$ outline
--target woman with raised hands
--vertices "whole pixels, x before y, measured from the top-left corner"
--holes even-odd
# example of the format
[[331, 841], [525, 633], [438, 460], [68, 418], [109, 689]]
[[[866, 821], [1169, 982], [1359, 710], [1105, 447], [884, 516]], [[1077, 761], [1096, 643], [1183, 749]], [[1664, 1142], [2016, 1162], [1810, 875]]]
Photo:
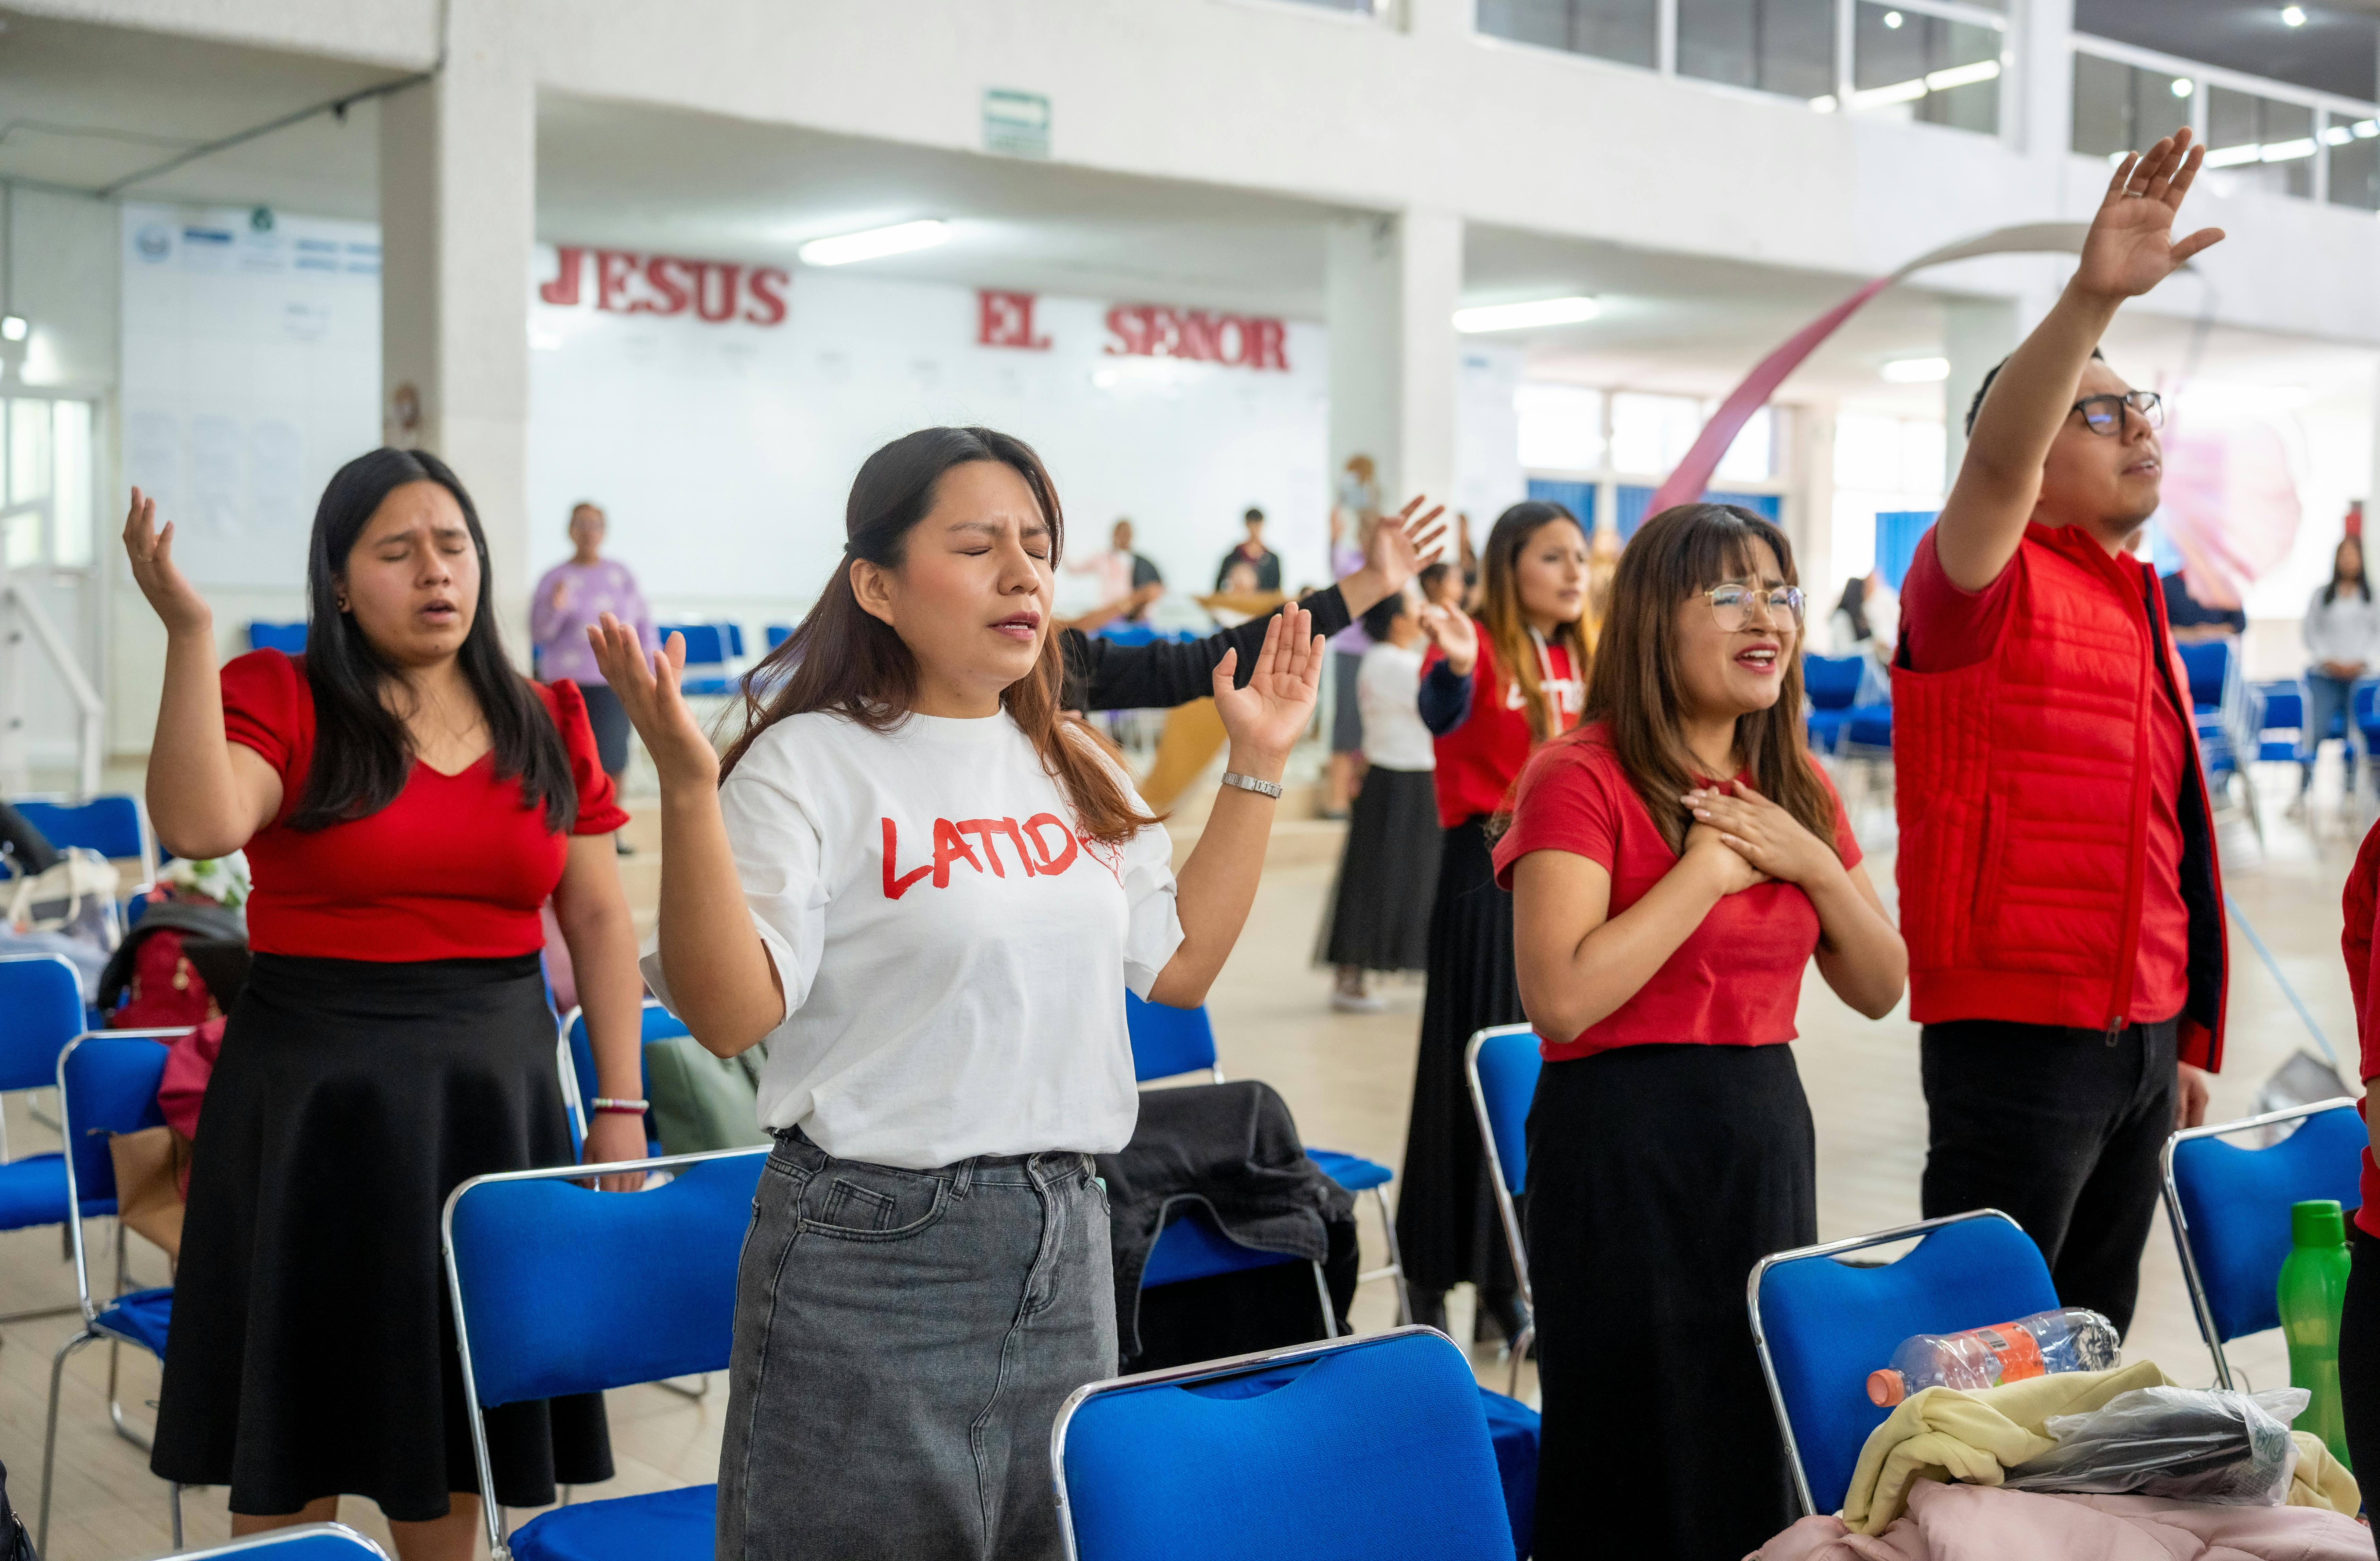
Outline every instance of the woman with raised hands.
[[1293, 604], [1269, 628], [1246, 686], [1234, 686], [1235, 653], [1214, 668], [1212, 690], [1229, 741], [1225, 786], [1177, 878], [1167, 835], [1096, 737], [1061, 711], [1062, 659], [1050, 611], [1063, 523], [1050, 474], [1024, 442], [984, 428], [929, 428], [892, 442], [861, 466], [847, 502], [845, 558], [800, 626], [761, 671], [780, 690], [721, 757], [675, 690], [682, 642], [649, 660], [627, 628], [608, 623], [596, 632], [598, 657], [654, 758], [662, 787], [663, 859], [657, 950], [645, 962], [656, 989], [706, 1047], [723, 1057], [767, 1041], [759, 1114], [774, 1136], [742, 1260], [718, 1507], [720, 1556], [1043, 1558], [1062, 1553], [1048, 1465], [1049, 1432], [1064, 1396], [1118, 1366], [1107, 1212], [1091, 1157], [1125, 1146], [1137, 1114], [1123, 994], [1185, 1008], [1201, 1002], [1244, 926], [1258, 880], [1284, 761], [1314, 706], [1323, 646]]

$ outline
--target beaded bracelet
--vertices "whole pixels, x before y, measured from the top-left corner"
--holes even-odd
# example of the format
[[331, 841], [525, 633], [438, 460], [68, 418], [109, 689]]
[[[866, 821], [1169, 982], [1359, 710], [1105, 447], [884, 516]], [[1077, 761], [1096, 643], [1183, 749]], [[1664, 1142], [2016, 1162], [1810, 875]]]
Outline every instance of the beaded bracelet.
[[643, 1116], [650, 1108], [648, 1101], [640, 1099], [597, 1097], [590, 1103], [596, 1112]]

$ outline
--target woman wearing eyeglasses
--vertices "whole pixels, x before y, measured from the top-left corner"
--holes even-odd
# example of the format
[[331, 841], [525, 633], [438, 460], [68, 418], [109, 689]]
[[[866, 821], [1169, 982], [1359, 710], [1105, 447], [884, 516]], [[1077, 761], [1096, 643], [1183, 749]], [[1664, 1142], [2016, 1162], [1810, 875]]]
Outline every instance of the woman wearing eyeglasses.
[[2157, 1196], [2157, 1155], [2170, 1131], [2203, 1119], [2208, 1072], [2219, 1064], [2227, 972], [2219, 875], [2188, 692], [2155, 574], [2124, 547], [2159, 503], [2162, 407], [2154, 393], [2131, 390], [2095, 350], [2119, 309], [2223, 236], [2212, 229], [2176, 240], [2173, 224], [2203, 155], [2184, 129], [2118, 167], [2062, 297], [1976, 394], [1963, 463], [1936, 526], [1919, 540], [1906, 580], [1894, 679], [1900, 912], [1911, 955], [1911, 1016], [1918, 1022], [1930, 1141], [1920, 1201], [1927, 1217], [1987, 1207], [2006, 1211], [2039, 1243], [2063, 1303], [2095, 1309], [2127, 1329]]
[[[1868, 878], [1842, 807], [1801, 732], [1800, 638], [1805, 609], [1783, 532], [1747, 509], [1707, 503], [1674, 507], [1647, 521], [1622, 552], [1578, 729], [1543, 747], [1520, 776], [1510, 823], [1493, 852], [1498, 881], [1513, 890], [1518, 983], [1544, 1061], [1528, 1124], [1527, 1229], [1544, 1411], [1535, 1553], [1548, 1561], [1617, 1550], [1696, 1560], [1748, 1555], [1791, 1520], [1791, 1489], [1744, 1311], [1744, 1278], [1759, 1257], [1816, 1240], [1813, 1124], [1790, 1047], [1803, 974], [1814, 955], [1828, 986], [1862, 1014], [1879, 1019], [1900, 1000], [1907, 955]], [[1640, 1513], [1621, 1541], [1613, 1524]]]

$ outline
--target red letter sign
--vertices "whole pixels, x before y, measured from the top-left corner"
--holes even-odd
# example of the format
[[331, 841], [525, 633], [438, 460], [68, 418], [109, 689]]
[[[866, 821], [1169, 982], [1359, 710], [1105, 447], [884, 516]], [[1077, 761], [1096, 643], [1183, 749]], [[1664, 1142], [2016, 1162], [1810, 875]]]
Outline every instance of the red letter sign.
[[1034, 321], [1035, 294], [985, 289], [978, 291], [978, 345], [1047, 351], [1050, 345], [1048, 337], [1036, 337]]

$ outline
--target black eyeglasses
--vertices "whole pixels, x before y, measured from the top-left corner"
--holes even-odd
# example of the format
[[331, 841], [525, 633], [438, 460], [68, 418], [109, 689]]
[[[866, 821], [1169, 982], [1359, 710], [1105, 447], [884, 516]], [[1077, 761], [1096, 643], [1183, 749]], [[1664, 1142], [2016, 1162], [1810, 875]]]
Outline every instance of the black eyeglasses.
[[2155, 392], [2136, 390], [2124, 393], [2105, 393], [2083, 397], [2070, 409], [2082, 414], [2088, 428], [2096, 434], [2114, 438], [2122, 432], [2126, 406], [2138, 413], [2146, 426], [2152, 430], [2161, 429], [2164, 419], [2161, 397]]
[[1797, 630], [1803, 624], [1804, 597], [1797, 586], [1760, 591], [1741, 583], [1722, 583], [1703, 593], [1709, 599], [1718, 627], [1727, 634], [1740, 631], [1747, 625], [1755, 603], [1763, 606], [1771, 627], [1789, 626]]

